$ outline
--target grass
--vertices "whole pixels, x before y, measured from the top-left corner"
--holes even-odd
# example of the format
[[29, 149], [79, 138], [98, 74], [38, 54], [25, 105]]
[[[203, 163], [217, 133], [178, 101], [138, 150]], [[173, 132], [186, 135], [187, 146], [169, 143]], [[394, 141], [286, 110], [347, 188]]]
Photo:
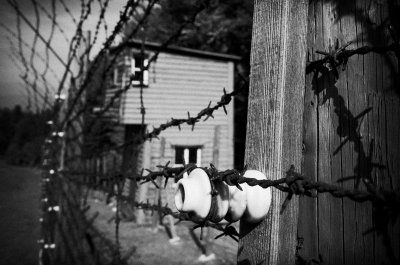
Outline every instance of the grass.
[[[175, 245], [169, 243], [169, 236], [163, 226], [155, 226], [151, 224], [145, 225], [138, 225], [132, 222], [122, 221], [120, 225], [120, 235], [119, 239], [123, 254], [135, 248], [133, 255], [129, 257], [128, 263], [137, 265], [146, 264], [159, 265], [174, 264], [205, 264], [209, 265], [236, 264], [236, 260], [237, 242], [228, 237], [224, 237], [216, 240], [212, 239], [221, 232], [209, 228], [208, 245], [207, 252], [214, 253], [216, 257], [215, 260], [202, 263], [198, 261], [201, 252], [190, 235], [189, 230], [193, 227], [193, 223], [189, 222], [181, 222], [176, 227], [177, 233], [180, 238], [179, 244]], [[91, 207], [90, 214], [98, 212], [99, 216], [96, 218], [95, 225], [108, 239], [115, 241], [115, 212], [112, 211], [112, 207], [106, 205], [105, 200], [97, 198], [90, 197], [88, 202]], [[201, 229], [197, 229], [195, 234], [199, 235]]]
[[[31, 168], [10, 166], [0, 159], [0, 264], [11, 265], [23, 264], [28, 265], [38, 264], [38, 256], [39, 246], [37, 242], [40, 236], [39, 229], [40, 203], [40, 170]], [[236, 264], [237, 243], [229, 237], [212, 240], [220, 232], [209, 229], [209, 246], [207, 251], [216, 255], [216, 259], [210, 262], [202, 263], [197, 260], [201, 252], [194, 242], [190, 235], [189, 230], [193, 227], [193, 223], [183, 222], [176, 226], [177, 233], [181, 239], [177, 245], [170, 244], [168, 234], [163, 226], [143, 225], [139, 226], [132, 222], [122, 221], [120, 227], [120, 243], [123, 255], [134, 248], [134, 253], [129, 258], [128, 263], [134, 265], [149, 264], [153, 265], [182, 264], [205, 264], [209, 265]], [[106, 205], [104, 198], [90, 196], [88, 202], [91, 207], [89, 216], [98, 211], [99, 215], [95, 222], [97, 229], [110, 240], [115, 242], [115, 214], [110, 206]], [[200, 228], [195, 232], [199, 236]]]
[[37, 241], [39, 238], [39, 214], [40, 178], [40, 171], [36, 169], [21, 167], [17, 167], [8, 165], [2, 160], [0, 160], [0, 248], [0, 263], [8, 265], [21, 264], [27, 265], [34, 264], [38, 264], [38, 252], [39, 248]]

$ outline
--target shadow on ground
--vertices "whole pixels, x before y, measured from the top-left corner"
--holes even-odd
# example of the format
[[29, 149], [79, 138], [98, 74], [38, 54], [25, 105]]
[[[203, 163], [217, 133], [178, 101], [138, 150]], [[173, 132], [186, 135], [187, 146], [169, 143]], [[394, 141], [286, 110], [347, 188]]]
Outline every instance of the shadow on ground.
[[[175, 227], [180, 240], [178, 244], [171, 244], [167, 233], [163, 226], [159, 226], [155, 227], [152, 225], [139, 226], [132, 222], [125, 221], [120, 223], [120, 235], [119, 239], [123, 250], [122, 256], [136, 246], [136, 250], [128, 261], [128, 264], [142, 265], [147, 264], [157, 265], [178, 264], [185, 265], [196, 264], [209, 265], [236, 264], [237, 242], [228, 237], [223, 237], [213, 241], [213, 238], [221, 232], [212, 229], [209, 230], [208, 242], [212, 244], [208, 249], [209, 253], [214, 253], [216, 258], [214, 260], [206, 262], [199, 262], [198, 258], [200, 257], [201, 251], [196, 245], [190, 235], [189, 230], [195, 225], [191, 222], [181, 222]], [[105, 205], [105, 194], [102, 199], [97, 196], [89, 196], [90, 216], [96, 212], [99, 214], [95, 221], [95, 225], [100, 232], [108, 239], [115, 242], [115, 225], [114, 220], [115, 212], [112, 211], [112, 207]], [[200, 229], [194, 232], [199, 235]]]

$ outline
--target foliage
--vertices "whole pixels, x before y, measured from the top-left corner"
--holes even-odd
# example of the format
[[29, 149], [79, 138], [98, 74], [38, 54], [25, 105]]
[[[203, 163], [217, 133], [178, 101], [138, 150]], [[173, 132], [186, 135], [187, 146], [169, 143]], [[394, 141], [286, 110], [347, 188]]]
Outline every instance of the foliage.
[[[244, 70], [248, 71], [249, 67], [249, 59], [251, 40], [252, 17], [253, 5], [252, 1], [228, 0], [211, 1], [181, 0], [167, 0], [161, 2], [161, 5], [154, 9], [151, 17], [144, 30], [146, 40], [162, 43], [168, 39], [184, 22], [186, 22], [200, 5], [207, 4], [207, 9], [198, 15], [194, 24], [189, 26], [183, 31], [176, 44], [179, 46], [210, 51], [240, 55], [243, 59], [243, 64]], [[123, 31], [126, 37], [136, 26], [138, 22], [134, 14]], [[147, 5], [145, 0], [143, 5]]]
[[22, 110], [20, 106], [16, 106], [13, 110], [5, 109], [0, 109], [0, 154], [5, 156], [7, 162], [11, 164], [20, 165], [27, 165], [31, 166], [38, 165], [41, 159], [41, 147], [45, 138], [49, 134], [49, 129], [46, 123], [50, 116], [50, 111], [46, 110], [39, 113], [26, 112]]
[[4, 155], [7, 149], [11, 139], [15, 133], [16, 127], [16, 125], [20, 120], [22, 116], [22, 111], [20, 106], [16, 106], [13, 110], [7, 109], [9, 108], [1, 109], [0, 112], [0, 155]]
[[93, 125], [89, 128], [85, 128], [85, 137], [84, 152], [87, 154], [100, 153], [108, 150], [117, 144], [112, 137], [114, 131], [113, 127], [116, 125], [112, 122], [104, 119], [96, 119], [92, 117], [87, 117], [88, 124], [93, 118]]

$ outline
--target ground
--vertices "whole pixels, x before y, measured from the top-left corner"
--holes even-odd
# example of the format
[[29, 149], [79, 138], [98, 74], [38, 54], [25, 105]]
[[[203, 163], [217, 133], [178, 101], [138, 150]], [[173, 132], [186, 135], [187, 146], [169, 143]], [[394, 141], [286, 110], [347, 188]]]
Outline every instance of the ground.
[[36, 169], [10, 166], [6, 164], [0, 159], [0, 236], [0, 264], [8, 265], [21, 264], [27, 265], [38, 264], [38, 252], [39, 248], [37, 241], [39, 238], [39, 217], [40, 213], [39, 209], [40, 191], [40, 171]]
[[[40, 238], [39, 224], [40, 212], [39, 208], [40, 196], [40, 170], [31, 168], [9, 166], [0, 160], [0, 264], [8, 265], [21, 264], [25, 265], [38, 264], [38, 254], [39, 246], [36, 241]], [[194, 225], [190, 223], [182, 223], [177, 226], [177, 231], [181, 239], [179, 244], [173, 245], [168, 242], [169, 238], [164, 228], [160, 227], [156, 229], [152, 226], [138, 226], [131, 222], [123, 221], [120, 227], [120, 238], [121, 246], [125, 251], [135, 246], [136, 250], [129, 260], [129, 264], [149, 264], [154, 265], [161, 264], [165, 265], [170, 264], [236, 264], [236, 257], [237, 243], [229, 238], [222, 238], [215, 241], [209, 250], [217, 255], [213, 262], [199, 263], [197, 259], [201, 254], [187, 231]], [[111, 240], [115, 240], [115, 227], [113, 218], [114, 214], [112, 207], [108, 206], [101, 198], [94, 199], [92, 196], [89, 200], [91, 207], [91, 213], [98, 212], [99, 216], [95, 223], [99, 230]], [[211, 231], [210, 239], [219, 233], [216, 231]]]
[[[209, 230], [209, 241], [212, 245], [207, 250], [215, 254], [216, 259], [212, 261], [202, 263], [198, 261], [201, 251], [195, 244], [189, 233], [194, 224], [190, 222], [185, 222], [179, 223], [176, 227], [178, 235], [181, 239], [179, 243], [175, 245], [169, 243], [169, 237], [164, 227], [150, 224], [139, 226], [131, 222], [123, 221], [120, 226], [120, 241], [125, 253], [135, 246], [136, 250], [129, 260], [129, 264], [135, 265], [150, 264], [155, 265], [180, 264], [184, 265], [193, 264], [217, 265], [228, 264], [236, 264], [237, 242], [227, 236], [216, 240], [212, 239], [221, 232], [212, 229]], [[96, 196], [96, 200], [91, 195], [88, 201], [91, 208], [91, 214], [98, 211], [99, 215], [94, 225], [110, 240], [115, 240], [115, 230], [113, 206], [107, 206], [103, 196]], [[201, 229], [197, 229], [196, 234], [199, 235]]]

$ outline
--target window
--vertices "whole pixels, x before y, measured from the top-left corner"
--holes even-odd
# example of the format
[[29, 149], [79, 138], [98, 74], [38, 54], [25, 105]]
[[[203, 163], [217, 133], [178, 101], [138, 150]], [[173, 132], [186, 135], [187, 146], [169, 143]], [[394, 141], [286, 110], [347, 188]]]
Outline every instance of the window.
[[145, 68], [148, 63], [148, 59], [144, 58], [139, 54], [134, 54], [132, 58], [129, 58], [129, 56], [125, 56], [122, 60], [118, 62], [114, 69], [113, 77], [113, 81], [114, 85], [124, 87], [128, 82], [131, 74], [133, 76], [132, 83], [133, 86], [140, 86], [141, 79], [143, 78], [143, 84], [144, 86], [148, 86], [149, 75], [147, 70], [143, 71], [143, 76], [142, 78], [141, 69], [142, 63]]
[[124, 87], [129, 79], [129, 58], [130, 57], [126, 56], [122, 60], [117, 63], [114, 69], [113, 78], [113, 83], [114, 85]]
[[140, 55], [142, 54], [134, 54], [132, 57], [131, 61], [131, 65], [130, 70], [131, 68], [131, 74], [133, 75], [133, 79], [132, 84], [135, 86], [140, 86], [140, 82], [142, 78], [144, 86], [148, 86], [149, 77], [148, 72], [148, 70], [144, 70], [143, 75], [142, 76], [141, 70], [142, 64], [145, 68], [148, 64], [148, 59], [145, 59], [147, 58]]
[[202, 151], [201, 146], [176, 146], [175, 149], [175, 164], [181, 165], [190, 163], [199, 166], [201, 165], [201, 159]]

